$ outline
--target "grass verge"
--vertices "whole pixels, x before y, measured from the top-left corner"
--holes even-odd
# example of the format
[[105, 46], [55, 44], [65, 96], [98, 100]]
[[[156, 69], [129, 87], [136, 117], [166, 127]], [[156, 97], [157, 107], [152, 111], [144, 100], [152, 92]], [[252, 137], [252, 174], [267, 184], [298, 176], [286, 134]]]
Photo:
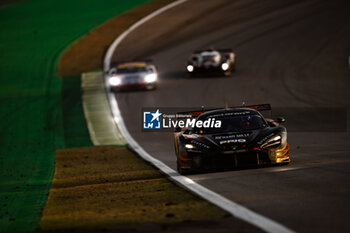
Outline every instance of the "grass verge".
[[77, 232], [91, 231], [96, 232], [102, 229], [114, 229], [121, 226], [141, 229], [146, 232], [145, 224], [174, 224], [198, 221], [215, 222], [229, 216], [226, 212], [180, 188], [169, 181], [161, 174], [125, 147], [108, 146], [60, 150], [56, 151], [56, 169], [49, 197], [40, 222], [41, 231], [60, 231], [73, 230]]
[[80, 147], [87, 146], [91, 146], [90, 136], [86, 125], [82, 104], [81, 76], [72, 76], [63, 79], [62, 82], [62, 113], [64, 133], [65, 143], [65, 147], [68, 148]]
[[[0, 232], [32, 232], [37, 226], [41, 211], [47, 197], [54, 171], [55, 150], [69, 146], [88, 146], [91, 142], [87, 138], [83, 118], [79, 104], [79, 100], [71, 102], [66, 100], [77, 98], [69, 90], [70, 82], [77, 82], [72, 79], [66, 83], [56, 76], [56, 66], [59, 56], [64, 49], [75, 40], [110, 18], [147, 1], [143, 0], [124, 1], [120, 0], [108, 0], [104, 1], [92, 0], [88, 1], [80, 0], [71, 1], [65, 0], [37, 1], [25, 1], [17, 4], [0, 7], [0, 127], [1, 131], [0, 162]], [[63, 90], [64, 97], [60, 98]], [[66, 107], [61, 106], [67, 103]]]
[[116, 38], [133, 24], [154, 11], [174, 1], [175, 0], [154, 0], [132, 9], [109, 20], [95, 29], [91, 31], [80, 39], [73, 43], [62, 55], [58, 63], [58, 68], [57, 70], [58, 76], [66, 76], [77, 75], [87, 71], [94, 70], [103, 67], [103, 58], [109, 46]]

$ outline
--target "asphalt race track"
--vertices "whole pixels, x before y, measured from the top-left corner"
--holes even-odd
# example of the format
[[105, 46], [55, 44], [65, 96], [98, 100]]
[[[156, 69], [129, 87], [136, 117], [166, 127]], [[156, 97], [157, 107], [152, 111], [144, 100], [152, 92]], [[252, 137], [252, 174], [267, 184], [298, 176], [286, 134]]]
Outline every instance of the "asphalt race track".
[[[149, 21], [130, 34], [117, 49], [113, 57], [113, 61], [151, 58], [158, 67], [160, 74], [160, 81], [158, 89], [154, 91], [137, 91], [117, 93], [116, 97], [127, 127], [132, 135], [145, 150], [171, 167], [176, 168], [173, 140], [173, 134], [169, 132], [142, 133], [141, 107], [198, 107], [202, 106], [219, 107], [240, 105], [243, 101], [248, 104], [271, 103], [274, 115], [283, 115], [287, 120], [286, 124], [291, 152], [292, 164], [283, 166], [206, 173], [190, 176], [193, 180], [224, 196], [280, 223], [298, 232], [350, 232], [349, 214], [350, 204], [350, 114], [350, 69], [349, 65], [350, 45], [350, 2], [346, 0], [327, 1], [319, 0], [301, 1], [293, 0], [215, 0], [190, 0]], [[217, 77], [187, 78], [185, 71], [185, 61], [193, 50], [207, 48], [211, 46], [218, 48], [233, 48], [237, 59], [237, 71], [230, 77]]]

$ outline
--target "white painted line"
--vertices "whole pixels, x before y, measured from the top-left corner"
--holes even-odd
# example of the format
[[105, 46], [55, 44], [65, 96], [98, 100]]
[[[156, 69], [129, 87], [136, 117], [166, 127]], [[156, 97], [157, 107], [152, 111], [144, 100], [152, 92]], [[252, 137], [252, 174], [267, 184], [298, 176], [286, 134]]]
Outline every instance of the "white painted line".
[[88, 73], [83, 73], [81, 78], [82, 98], [83, 108], [91, 140], [94, 145], [124, 145], [126, 144], [125, 140], [119, 130], [112, 117], [110, 106], [105, 90], [104, 86], [102, 82], [103, 78], [102, 72], [92, 72]]
[[[145, 151], [133, 138], [130, 134], [125, 124], [123, 119], [115, 97], [113, 93], [107, 91], [109, 100], [114, 118], [116, 124], [129, 145], [134, 150], [145, 160], [153, 164], [161, 171], [170, 177], [174, 181], [203, 198], [223, 209], [230, 213], [235, 217], [245, 221], [267, 232], [276, 233], [292, 233], [293, 231], [282, 225], [272, 220], [250, 210], [245, 207], [234, 202], [200, 185], [189, 178], [181, 175], [169, 167], [159, 160], [155, 158]], [[126, 36], [142, 24], [165, 11], [187, 1], [188, 0], [178, 0], [156, 11], [137, 22], [117, 38], [108, 49], [104, 62], [104, 71], [108, 71], [110, 67], [111, 59], [114, 52], [117, 47]]]
[[108, 50], [106, 56], [104, 60], [104, 71], [105, 71], [109, 70], [111, 59], [116, 48], [124, 38], [138, 27], [149, 20], [173, 7], [174, 7], [187, 1], [189, 0], [178, 0], [157, 10], [138, 21], [125, 31], [118, 37], [116, 39], [111, 45]]

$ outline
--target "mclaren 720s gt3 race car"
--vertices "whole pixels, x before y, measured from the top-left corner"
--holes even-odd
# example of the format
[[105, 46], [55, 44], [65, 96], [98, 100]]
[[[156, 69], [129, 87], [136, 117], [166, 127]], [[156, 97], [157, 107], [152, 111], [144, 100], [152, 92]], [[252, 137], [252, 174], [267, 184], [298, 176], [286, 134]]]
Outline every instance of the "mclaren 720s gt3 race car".
[[217, 50], [213, 49], [204, 50], [196, 51], [188, 58], [186, 68], [187, 72], [191, 77], [201, 75], [209, 75], [207, 74], [219, 75], [230, 76], [232, 71], [235, 71], [235, 55], [231, 49], [219, 49]]
[[238, 167], [262, 165], [263, 164], [287, 164], [290, 162], [286, 128], [278, 124], [286, 121], [281, 117], [275, 121], [269, 118], [264, 118], [260, 111], [265, 110], [271, 110], [270, 104], [259, 105], [224, 109], [206, 110], [178, 113], [178, 116], [188, 117], [189, 115], [199, 121], [203, 122], [213, 120], [221, 122], [220, 127], [216, 128], [193, 127], [191, 128], [177, 128], [174, 135], [175, 143], [175, 150], [177, 158], [177, 168], [180, 174], [185, 174], [198, 171], [221, 168], [232, 169]]

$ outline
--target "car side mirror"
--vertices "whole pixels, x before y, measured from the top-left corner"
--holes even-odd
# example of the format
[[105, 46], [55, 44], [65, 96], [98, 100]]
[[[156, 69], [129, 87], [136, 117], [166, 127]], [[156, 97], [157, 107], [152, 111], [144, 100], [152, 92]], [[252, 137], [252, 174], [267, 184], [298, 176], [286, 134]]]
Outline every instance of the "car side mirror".
[[116, 68], [111, 68], [110, 70], [106, 71], [107, 74], [111, 76], [116, 74], [117, 72]]
[[270, 127], [276, 127], [278, 125], [276, 123], [272, 122], [268, 122], [270, 121], [267, 122]]
[[276, 122], [279, 123], [285, 123], [286, 121], [286, 119], [282, 117], [277, 117]]

